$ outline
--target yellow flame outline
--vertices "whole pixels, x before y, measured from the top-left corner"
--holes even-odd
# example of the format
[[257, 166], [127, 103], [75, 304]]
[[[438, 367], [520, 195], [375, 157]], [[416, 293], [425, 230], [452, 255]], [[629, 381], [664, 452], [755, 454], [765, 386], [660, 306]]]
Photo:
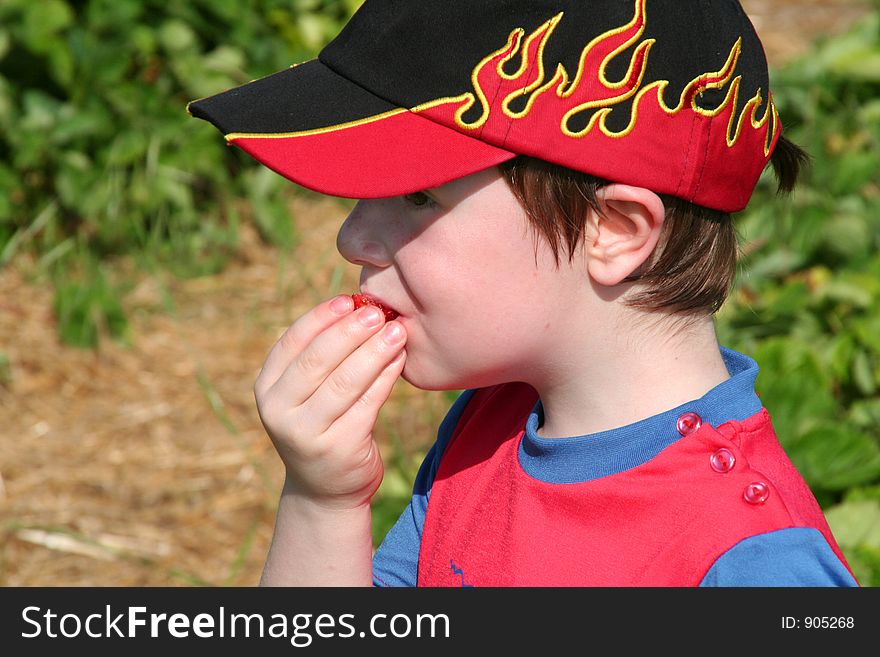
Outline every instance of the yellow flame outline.
[[[638, 40], [644, 33], [647, 22], [645, 18], [646, 0], [635, 0], [635, 12], [631, 22], [595, 37], [582, 51], [575, 79], [569, 83], [569, 75], [562, 63], [558, 64], [552, 79], [542, 85], [545, 74], [543, 59], [544, 49], [563, 16], [561, 12], [543, 24], [528, 37], [522, 51], [522, 63], [515, 74], [505, 74], [502, 66], [519, 53], [525, 31], [520, 27], [512, 31], [505, 46], [489, 54], [472, 71], [471, 80], [476, 94], [469, 92], [453, 97], [444, 97], [415, 106], [410, 110], [417, 113], [442, 105], [464, 103], [455, 111], [454, 120], [464, 130], [478, 130], [488, 121], [491, 110], [485, 93], [479, 83], [479, 74], [488, 63], [508, 51], [496, 66], [499, 77], [510, 81], [522, 76], [529, 67], [529, 45], [537, 38], [542, 38], [536, 56], [539, 74], [535, 81], [505, 97], [501, 105], [503, 113], [511, 119], [522, 119], [528, 115], [537, 99], [548, 90], [555, 87], [555, 95], [561, 99], [570, 98], [582, 82], [587, 58], [594, 48], [604, 40], [631, 29], [641, 20], [642, 26], [634, 35], [604, 58], [598, 70], [598, 78], [602, 85], [611, 90], [621, 88], [631, 79], [636, 62], [643, 58], [644, 63], [637, 82], [631, 89], [617, 96], [586, 102], [568, 110], [561, 121], [560, 130], [565, 135], [574, 138], [583, 138], [597, 126], [602, 133], [611, 138], [623, 138], [633, 131], [637, 122], [639, 104], [648, 92], [656, 90], [658, 106], [671, 117], [681, 112], [693, 87], [729, 69], [724, 78], [707, 84], [704, 89], [719, 89], [730, 83], [730, 87], [724, 100], [716, 109], [708, 110], [696, 105], [697, 93], [689, 104], [695, 113], [712, 118], [726, 110], [731, 102], [736, 106], [742, 76], [731, 79], [741, 53], [742, 39], [738, 39], [732, 47], [725, 64], [718, 71], [702, 74], [693, 79], [682, 92], [676, 107], [670, 108], [665, 101], [664, 92], [669, 84], [669, 80], [659, 80], [641, 88], [647, 66], [647, 59], [656, 39], [647, 39], [636, 47], [625, 76], [617, 82], [608, 81], [606, 70], [611, 61]], [[743, 107], [737, 118], [732, 111], [727, 128], [726, 143], [732, 148], [741, 137], [747, 116], [754, 130], [762, 129], [772, 117], [772, 122], [764, 146], [764, 155], [768, 155], [778, 128], [778, 114], [771, 98], [763, 118], [755, 118], [763, 96], [760, 89]], [[629, 123], [622, 131], [614, 132], [607, 127], [606, 120], [614, 108], [606, 106], [627, 100], [635, 94]], [[566, 126], [574, 115], [587, 109], [605, 106], [594, 114], [585, 128], [575, 133]], [[483, 110], [482, 114], [475, 122], [467, 123], [461, 118], [476, 102], [478, 97]], [[532, 92], [524, 109], [517, 113], [509, 108], [510, 102]]]
[[[516, 74], [509, 76], [503, 72], [503, 65], [517, 54], [519, 46], [500, 62], [497, 67], [499, 75], [504, 79], [513, 80], [517, 79], [523, 75], [529, 67], [528, 55], [532, 41], [543, 32], [543, 36], [536, 55], [536, 61], [538, 65], [538, 75], [534, 82], [523, 88], [509, 94], [502, 103], [502, 111], [511, 118], [521, 118], [527, 115], [536, 99], [545, 89], [541, 89], [530, 96], [525, 109], [519, 113], [509, 109], [509, 104], [517, 98], [527, 95], [539, 87], [544, 80], [545, 74], [543, 55], [547, 43], [564, 14], [560, 12], [530, 36], [523, 48], [520, 67]], [[489, 108], [484, 106], [484, 112], [489, 113]]]
[[[563, 16], [561, 12], [546, 22], [527, 38], [520, 66], [516, 73], [507, 75], [502, 66], [518, 54], [525, 30], [520, 27], [512, 31], [505, 46], [489, 54], [473, 69], [471, 79], [483, 108], [483, 115], [473, 123], [465, 123], [461, 118], [476, 102], [475, 94], [467, 92], [458, 96], [439, 98], [408, 109], [401, 108], [358, 120], [306, 131], [279, 133], [231, 133], [225, 136], [227, 142], [242, 138], [270, 139], [324, 134], [383, 120], [407, 111], [417, 113], [442, 105], [465, 103], [455, 112], [455, 122], [464, 130], [480, 129], [488, 120], [491, 108], [478, 80], [479, 73], [493, 59], [510, 49], [510, 53], [497, 64], [498, 76], [511, 81], [523, 75], [529, 67], [528, 48], [535, 38], [542, 37], [536, 56], [540, 74], [533, 83], [508, 95], [502, 103], [503, 112], [512, 119], [520, 119], [528, 115], [538, 97], [555, 85], [555, 95], [560, 98], [570, 97], [580, 84], [587, 55], [603, 40], [632, 28], [645, 12], [646, 0], [636, 0], [636, 13], [630, 23], [595, 37], [581, 53], [577, 76], [566, 91], [562, 89], [569, 84], [569, 76], [563, 65], [559, 64], [552, 79], [541, 87], [544, 76], [543, 53], [546, 45]], [[637, 123], [639, 106], [643, 97], [651, 90], [657, 90], [657, 101], [662, 110], [673, 116], [681, 111], [692, 87], [704, 79], [719, 75], [729, 66], [731, 71], [723, 78], [709, 84], [705, 88], [722, 88], [730, 81], [741, 51], [741, 38], [732, 47], [727, 62], [719, 71], [702, 74], [690, 82], [682, 93], [676, 108], [668, 108], [663, 94], [669, 82], [662, 79], [639, 89], [646, 69], [646, 64], [633, 90], [613, 98], [581, 104], [566, 113], [560, 126], [562, 133], [574, 138], [584, 137], [598, 125], [603, 134], [612, 138], [622, 138], [631, 133]], [[755, 118], [763, 98], [760, 90], [745, 104], [737, 119], [732, 111], [727, 127], [726, 144], [732, 148], [741, 137], [747, 117], [752, 129], [759, 130], [771, 121], [764, 145], [764, 155], [768, 156], [779, 127], [778, 111], [770, 93], [767, 109], [761, 119]], [[584, 130], [576, 132], [569, 131], [566, 124], [573, 115], [585, 109], [609, 102], [620, 103], [636, 93], [629, 124], [623, 131], [614, 132], [607, 128], [606, 118], [615, 108], [607, 107], [596, 112]], [[600, 82], [609, 89], [621, 88], [632, 75], [633, 67], [643, 49], [646, 63], [656, 39], [649, 39], [639, 45], [633, 55], [626, 76], [618, 82], [610, 82], [606, 76], [607, 66], [617, 55], [635, 42], [645, 31], [644, 21], [643, 26], [634, 36], [603, 59], [598, 71]], [[707, 110], [696, 105], [696, 93], [691, 102], [693, 112], [712, 118], [723, 112], [731, 102], [736, 106], [741, 80], [740, 75], [733, 80], [724, 101], [714, 110]], [[534, 90], [524, 110], [516, 112], [509, 109], [509, 102]]]
[[[676, 107], [670, 109], [665, 100], [665, 91], [669, 84], [667, 80], [656, 81], [639, 90], [633, 102], [629, 124], [622, 131], [614, 132], [607, 128], [606, 119], [615, 108], [604, 108], [595, 113], [587, 127], [578, 133], [570, 133], [565, 126], [565, 117], [561, 126], [562, 131], [570, 136], [579, 137], [588, 133], [597, 122], [602, 133], [611, 138], [621, 138], [630, 134], [637, 124], [639, 107], [645, 95], [653, 90], [656, 94], [658, 106], [671, 117], [676, 115], [685, 107], [685, 99], [690, 95], [693, 88], [699, 86], [703, 80], [719, 76], [726, 70], [727, 74], [722, 78], [704, 85], [705, 89], [721, 89], [730, 82], [741, 52], [741, 39], [738, 39], [732, 48], [724, 65], [717, 71], [702, 74], [690, 82], [682, 92]], [[697, 94], [693, 94], [691, 109], [696, 113], [711, 118], [723, 112], [733, 98], [735, 102], [741, 77], [737, 77], [731, 85], [723, 102], [715, 110], [707, 110], [698, 106], [696, 102]], [[728, 138], [728, 146], [732, 145]]]
[[[725, 70], [729, 71], [724, 77], [704, 85], [703, 89], [720, 89], [730, 83], [730, 87], [723, 102], [716, 109], [708, 110], [695, 104], [699, 94], [693, 94], [690, 104], [692, 112], [712, 119], [724, 112], [731, 105], [736, 108], [743, 76], [738, 76], [731, 80], [741, 53], [742, 39], [740, 38], [733, 46], [725, 64], [717, 71], [704, 74], [691, 81], [683, 91], [675, 108], [669, 108], [665, 101], [665, 91], [669, 81], [660, 81], [650, 84], [640, 91], [633, 103], [630, 124], [623, 131], [615, 132], [608, 129], [605, 120], [614, 108], [606, 108], [599, 111], [592, 117], [586, 133], [598, 120], [600, 130], [607, 136], [613, 138], [621, 138], [631, 133], [637, 123], [639, 106], [643, 97], [650, 91], [656, 89], [657, 102], [661, 109], [672, 117], [677, 114], [685, 107], [685, 99], [690, 95], [693, 87], [700, 86], [702, 79], [720, 76]], [[761, 120], [756, 118], [757, 112], [764, 98], [759, 88], [755, 95], [747, 101], [737, 117], [735, 113], [731, 112], [726, 131], [726, 145], [732, 148], [738, 141], [742, 133], [747, 117], [752, 128], [756, 131], [764, 127], [772, 116], [772, 127], [768, 130], [763, 149], [765, 157], [769, 155], [778, 126], [777, 122], [778, 116], [772, 96]]]
[[[620, 88], [631, 75], [631, 67], [626, 76], [620, 81], [616, 83], [609, 81], [605, 75], [605, 71], [609, 63], [621, 52], [637, 41], [644, 33], [646, 22], [645, 16], [646, 10], [646, 0], [636, 0], [635, 13], [630, 22], [623, 26], [613, 29], [595, 37], [582, 52], [578, 67], [578, 73], [569, 90], [563, 93], [561, 97], [566, 98], [572, 95], [581, 82], [581, 78], [584, 73], [584, 64], [590, 52], [599, 44], [613, 36], [625, 32], [641, 22], [642, 26], [630, 39], [606, 56], [599, 68], [599, 80], [606, 88], [613, 89]], [[652, 43], [656, 40], [651, 39], [645, 43]], [[635, 60], [638, 53], [637, 51], [632, 59]]]

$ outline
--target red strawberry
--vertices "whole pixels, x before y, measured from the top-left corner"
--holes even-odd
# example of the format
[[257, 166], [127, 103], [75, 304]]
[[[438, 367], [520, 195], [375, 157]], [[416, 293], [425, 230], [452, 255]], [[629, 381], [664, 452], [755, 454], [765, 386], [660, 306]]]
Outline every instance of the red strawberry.
[[395, 319], [399, 316], [398, 312], [391, 308], [387, 307], [380, 302], [365, 294], [358, 293], [351, 295], [356, 309], [369, 304], [377, 307], [384, 313], [386, 321], [390, 321]]

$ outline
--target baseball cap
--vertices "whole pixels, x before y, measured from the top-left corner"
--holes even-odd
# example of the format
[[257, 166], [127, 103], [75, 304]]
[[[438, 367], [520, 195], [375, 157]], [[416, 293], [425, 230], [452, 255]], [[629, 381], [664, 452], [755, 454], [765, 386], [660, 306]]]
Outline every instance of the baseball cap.
[[732, 212], [744, 209], [782, 131], [770, 91], [767, 61], [754, 27], [737, 0], [366, 0], [337, 36], [314, 59], [188, 105], [190, 115], [212, 122], [231, 143], [289, 180], [321, 193], [350, 198], [390, 197], [429, 189], [524, 154], [615, 182], [640, 186], [717, 210]]

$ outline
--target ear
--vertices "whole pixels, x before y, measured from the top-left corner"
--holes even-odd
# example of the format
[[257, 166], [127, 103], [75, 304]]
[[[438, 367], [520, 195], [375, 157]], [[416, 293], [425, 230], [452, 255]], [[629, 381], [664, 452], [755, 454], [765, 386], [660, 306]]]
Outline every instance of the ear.
[[597, 283], [607, 286], [617, 285], [636, 270], [649, 258], [659, 239], [665, 215], [665, 209], [662, 201], [656, 194], [644, 188], [618, 184], [611, 184], [599, 190], [598, 197], [601, 213], [591, 212], [589, 234], [593, 239], [587, 241], [588, 267], [589, 274]]

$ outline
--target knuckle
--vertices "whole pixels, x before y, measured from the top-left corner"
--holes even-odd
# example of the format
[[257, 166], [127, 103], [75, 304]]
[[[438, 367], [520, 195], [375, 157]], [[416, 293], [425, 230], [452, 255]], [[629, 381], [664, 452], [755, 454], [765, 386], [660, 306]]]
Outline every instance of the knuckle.
[[303, 351], [297, 360], [298, 366], [300, 371], [305, 372], [321, 369], [324, 365], [324, 360], [323, 355], [318, 349], [313, 346], [310, 346]]
[[296, 324], [290, 326], [283, 332], [278, 341], [284, 350], [297, 350], [298, 340], [296, 329]]
[[352, 390], [354, 385], [354, 381], [351, 373], [339, 367], [327, 380], [328, 390], [332, 395], [339, 396], [344, 396]]
[[354, 405], [362, 412], [371, 412], [374, 410], [376, 398], [375, 391], [371, 389], [366, 391], [357, 398]]
[[278, 419], [281, 413], [281, 409], [275, 398], [268, 394], [258, 398], [257, 405], [257, 409], [261, 420], [270, 431], [275, 430], [278, 423]]
[[264, 397], [267, 393], [268, 386], [264, 383], [262, 373], [257, 378], [254, 383], [252, 389], [254, 397], [258, 402]]

